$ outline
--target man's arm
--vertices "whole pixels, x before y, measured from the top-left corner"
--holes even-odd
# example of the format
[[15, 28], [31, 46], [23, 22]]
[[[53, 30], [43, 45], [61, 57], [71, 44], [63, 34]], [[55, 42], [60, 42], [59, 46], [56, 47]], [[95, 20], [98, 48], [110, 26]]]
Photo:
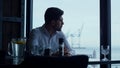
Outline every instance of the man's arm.
[[33, 47], [34, 49], [35, 45], [38, 45], [38, 39], [37, 41], [38, 35], [37, 36], [38, 32], [36, 30], [32, 30], [29, 35], [29, 38], [27, 40], [27, 51], [29, 54], [33, 54], [34, 50]]

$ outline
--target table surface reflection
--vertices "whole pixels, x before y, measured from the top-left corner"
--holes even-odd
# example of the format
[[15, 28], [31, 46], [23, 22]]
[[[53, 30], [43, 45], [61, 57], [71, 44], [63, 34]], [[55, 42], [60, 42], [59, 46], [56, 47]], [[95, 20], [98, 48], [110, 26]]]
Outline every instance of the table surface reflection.
[[14, 58], [10, 56], [4, 56], [6, 57], [2, 60], [1, 61], [0, 65], [20, 65], [18, 64], [23, 63], [21, 62], [25, 60], [22, 58], [23, 59], [16, 57], [14, 57]]
[[120, 60], [110, 60], [106, 61], [94, 60], [89, 60], [88, 64], [120, 64]]

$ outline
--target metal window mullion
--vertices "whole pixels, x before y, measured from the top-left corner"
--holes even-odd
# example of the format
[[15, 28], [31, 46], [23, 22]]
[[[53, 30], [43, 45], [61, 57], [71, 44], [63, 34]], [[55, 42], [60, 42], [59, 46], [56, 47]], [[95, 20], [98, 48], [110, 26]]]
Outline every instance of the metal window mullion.
[[33, 18], [33, 0], [26, 0], [26, 35], [28, 38], [29, 32], [30, 32], [32, 28]]
[[2, 1], [4, 0], [0, 0], [0, 50], [2, 50], [2, 22], [3, 24], [2, 19], [2, 3], [3, 5]]
[[[109, 51], [108, 59], [111, 60], [111, 0], [100, 0], [100, 46], [102, 45], [104, 45], [105, 48], [107, 45], [110, 46], [110, 51]], [[108, 64], [108, 66], [107, 65], [102, 65], [102, 68], [105, 67], [106, 68], [107, 67], [107, 68], [111, 68], [111, 64]], [[102, 60], [103, 57], [103, 55], [100, 53], [100, 60]], [[101, 50], [101, 47], [100, 47], [100, 50]], [[101, 52], [101, 51], [100, 52]]]
[[25, 17], [24, 18], [25, 11], [24, 13], [25, 7], [25, 0], [21, 0], [21, 37], [24, 37], [25, 25], [24, 19]]

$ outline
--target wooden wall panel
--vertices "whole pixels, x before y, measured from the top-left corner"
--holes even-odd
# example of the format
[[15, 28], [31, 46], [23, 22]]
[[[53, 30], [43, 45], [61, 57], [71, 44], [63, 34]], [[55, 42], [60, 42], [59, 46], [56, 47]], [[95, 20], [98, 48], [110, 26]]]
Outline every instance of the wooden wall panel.
[[3, 0], [3, 7], [2, 5], [3, 12], [3, 16], [6, 17], [21, 17], [21, 0]]
[[0, 22], [1, 29], [0, 32], [1, 30], [0, 35], [1, 35], [0, 38], [0, 50], [8, 51], [7, 50], [8, 42], [12, 41], [11, 40], [11, 38], [17, 38], [25, 36], [24, 35], [24, 18], [25, 14], [24, 16], [25, 12], [24, 14], [25, 4], [25, 0], [0, 0], [1, 4], [0, 2], [0, 8], [1, 6], [0, 10], [1, 8], [0, 13], [0, 19], [1, 17]]
[[2, 38], [3, 40], [2, 41], [3, 45], [2, 49], [5, 51], [7, 51], [7, 47], [9, 42], [10, 42], [12, 38], [19, 38], [21, 34], [21, 28], [20, 30], [21, 24], [22, 23], [16, 22], [3, 22], [3, 23], [2, 27], [3, 26], [2, 32], [3, 30], [2, 34]]

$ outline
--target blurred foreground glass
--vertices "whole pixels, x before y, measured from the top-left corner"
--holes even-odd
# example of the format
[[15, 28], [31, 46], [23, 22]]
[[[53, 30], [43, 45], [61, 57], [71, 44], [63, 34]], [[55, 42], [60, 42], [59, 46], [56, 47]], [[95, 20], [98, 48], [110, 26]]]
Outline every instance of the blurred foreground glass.
[[8, 42], [8, 55], [12, 57], [13, 61], [13, 64], [18, 64], [22, 61], [24, 60], [24, 56], [26, 48], [26, 38], [13, 38], [9, 44]]
[[44, 56], [44, 51], [45, 47], [42, 45], [34, 45], [32, 48], [31, 54], [35, 56]]
[[108, 58], [105, 56], [109, 54], [109, 46], [108, 44], [106, 48], [105, 49], [103, 45], [101, 45], [101, 54], [105, 55], [103, 56], [105, 57], [101, 60], [104, 61], [108, 61]]

